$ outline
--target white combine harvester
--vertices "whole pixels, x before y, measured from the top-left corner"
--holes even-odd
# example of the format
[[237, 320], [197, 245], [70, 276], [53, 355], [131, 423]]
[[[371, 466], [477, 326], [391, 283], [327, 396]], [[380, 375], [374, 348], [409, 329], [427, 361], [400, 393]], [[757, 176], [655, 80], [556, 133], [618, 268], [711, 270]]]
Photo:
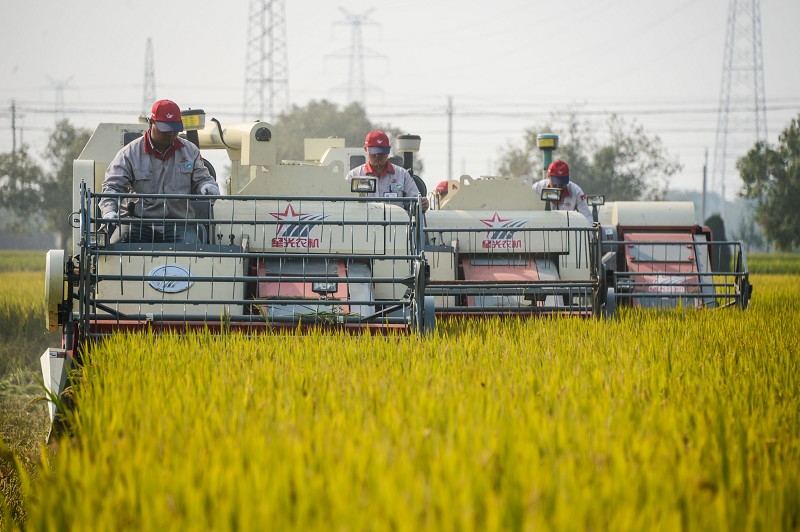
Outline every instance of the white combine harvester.
[[[425, 293], [436, 296], [436, 312], [440, 315], [548, 314], [612, 315], [618, 305], [665, 308], [677, 307], [714, 308], [733, 306], [746, 309], [751, 292], [745, 255], [740, 241], [713, 241], [709, 229], [697, 225], [692, 202], [613, 202], [606, 204], [602, 195], [588, 195], [596, 223], [588, 223], [580, 213], [548, 210], [548, 202], [560, 199], [558, 190], [545, 188], [538, 198], [531, 187], [538, 178], [528, 177], [462, 177], [433, 194], [434, 211], [427, 213], [424, 231], [427, 237], [425, 251], [432, 272]], [[536, 141], [543, 154], [543, 169], [547, 168], [558, 145], [558, 135], [540, 134]], [[721, 257], [734, 257], [730, 264], [722, 264]]]
[[[47, 329], [62, 329], [62, 347], [48, 350], [41, 358], [45, 384], [53, 397], [59, 395], [66, 385], [68, 368], [86, 343], [118, 331], [185, 331], [192, 328], [207, 328], [213, 331], [241, 330], [250, 333], [278, 328], [302, 329], [310, 326], [376, 332], [407, 330], [425, 334], [434, 328], [433, 297], [425, 297], [426, 268], [422, 243], [420, 198], [397, 198], [379, 201], [364, 196], [370, 180], [348, 182], [343, 178], [350, 169], [366, 161], [363, 148], [345, 148], [343, 139], [306, 139], [304, 161], [277, 161], [273, 127], [269, 123], [257, 122], [225, 126], [213, 119], [206, 125], [203, 112], [184, 111], [186, 138], [199, 146], [208, 160], [208, 150], [225, 150], [230, 160], [230, 177], [222, 184], [227, 193], [211, 205], [206, 196], [113, 194], [101, 194], [105, 170], [117, 151], [146, 130], [147, 123], [99, 124], [74, 165], [73, 253], [50, 250], [46, 267]], [[111, 229], [100, 216], [98, 202], [107, 197], [118, 198], [121, 206], [134, 201], [154, 202], [170, 200], [193, 202], [195, 218], [187, 220], [140, 219], [121, 214], [120, 225], [186, 223], [198, 228], [203, 244], [149, 243], [110, 243]]]
[[[462, 175], [461, 180], [449, 182], [449, 195], [437, 193], [431, 197], [432, 208], [423, 218], [424, 249], [429, 275], [425, 285], [426, 295], [435, 297], [435, 314], [440, 317], [526, 316], [550, 314], [597, 315], [603, 310], [605, 288], [600, 271], [600, 230], [578, 213], [550, 210], [548, 204], [533, 192], [533, 178], [476, 178]], [[401, 135], [396, 140], [397, 151], [403, 154], [403, 167], [413, 169], [413, 155], [419, 148], [420, 138], [412, 135]], [[560, 198], [558, 189], [546, 189], [543, 196], [556, 200]]]
[[548, 210], [545, 203], [533, 191], [531, 178], [472, 178], [464, 176], [450, 184], [450, 191], [444, 199], [434, 198], [435, 209], [426, 215], [425, 234], [427, 238], [425, 252], [431, 273], [426, 293], [435, 296], [437, 315], [468, 316], [564, 314], [598, 315], [605, 302], [603, 279], [600, 269], [600, 231], [577, 212]]

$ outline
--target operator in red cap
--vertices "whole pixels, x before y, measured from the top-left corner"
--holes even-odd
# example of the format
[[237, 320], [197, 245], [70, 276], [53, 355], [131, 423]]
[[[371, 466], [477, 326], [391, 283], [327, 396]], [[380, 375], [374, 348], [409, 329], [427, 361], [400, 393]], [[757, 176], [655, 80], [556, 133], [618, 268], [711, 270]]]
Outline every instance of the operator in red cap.
[[[103, 193], [174, 194], [189, 194], [220, 195], [219, 187], [204, 163], [199, 150], [194, 144], [178, 137], [183, 128], [180, 109], [175, 102], [168, 100], [158, 100], [153, 106], [147, 129], [143, 136], [130, 142], [117, 153], [107, 169], [102, 187]], [[146, 242], [181, 242], [194, 245], [199, 242], [195, 225], [168, 221], [195, 217], [191, 202], [185, 199], [140, 199], [134, 203], [133, 217], [165, 220], [160, 224], [132, 224], [115, 233], [111, 241]], [[119, 219], [119, 203], [117, 198], [106, 198], [99, 202], [103, 218], [107, 220]]]
[[[376, 197], [415, 197], [419, 195], [419, 190], [410, 173], [404, 168], [393, 164], [389, 161], [390, 143], [386, 134], [382, 131], [372, 131], [366, 136], [364, 148], [368, 155], [368, 163], [354, 168], [347, 174], [345, 180], [350, 181], [353, 177], [368, 176], [377, 178], [376, 192], [370, 195]], [[428, 199], [422, 196], [421, 203], [424, 212], [428, 210], [429, 204]]]
[[548, 179], [542, 179], [534, 184], [533, 188], [538, 197], [541, 195], [542, 189], [546, 187], [562, 189], [562, 195], [561, 200], [557, 203], [551, 203], [553, 210], [576, 210], [582, 214], [590, 224], [593, 222], [591, 210], [587, 201], [587, 197], [579, 186], [569, 180], [570, 170], [568, 164], [561, 160], [555, 160], [548, 166]]

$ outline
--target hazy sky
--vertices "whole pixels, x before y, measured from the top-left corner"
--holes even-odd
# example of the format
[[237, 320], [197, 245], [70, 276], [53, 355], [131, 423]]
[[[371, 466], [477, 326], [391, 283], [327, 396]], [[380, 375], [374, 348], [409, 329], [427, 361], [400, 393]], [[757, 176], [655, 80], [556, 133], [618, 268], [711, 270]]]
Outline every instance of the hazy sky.
[[[447, 98], [453, 97], [453, 174], [493, 175], [501, 148], [521, 142], [523, 131], [571, 109], [580, 112], [602, 132], [609, 111], [644, 126], [649, 135], [658, 135], [685, 169], [672, 179], [672, 189], [701, 189], [704, 150], [713, 162], [729, 0], [494, 0], [488, 3], [459, 0], [407, 0], [399, 3], [344, 0], [285, 0], [290, 101], [300, 106], [315, 98], [346, 103], [352, 30], [342, 9], [357, 16], [369, 12], [368, 23], [361, 28], [367, 88], [366, 107], [371, 120], [423, 136], [421, 153], [429, 186], [447, 177]], [[12, 142], [10, 104], [16, 100], [18, 135], [39, 154], [53, 125], [57, 95], [61, 93], [68, 118], [76, 125], [93, 129], [97, 122], [133, 120], [142, 107], [146, 39], [153, 37], [157, 97], [174, 99], [183, 107], [201, 107], [224, 123], [241, 120], [248, 1], [174, 0], [166, 3], [147, 0], [6, 1], [0, 26], [0, 152], [10, 151]], [[769, 141], [776, 142], [778, 133], [800, 112], [800, 0], [764, 0], [760, 3]], [[727, 196], [731, 198], [738, 183], [729, 176]]]

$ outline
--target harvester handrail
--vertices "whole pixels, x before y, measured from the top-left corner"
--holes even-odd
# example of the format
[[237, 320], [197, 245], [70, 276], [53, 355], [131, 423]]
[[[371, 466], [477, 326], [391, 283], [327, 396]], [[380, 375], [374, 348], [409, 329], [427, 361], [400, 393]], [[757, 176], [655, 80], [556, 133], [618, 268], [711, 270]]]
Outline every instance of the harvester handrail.
[[702, 245], [706, 246], [715, 245], [742, 245], [742, 241], [738, 240], [695, 240], [691, 241], [681, 240], [643, 240], [639, 239], [633, 240], [612, 240], [604, 239], [604, 244], [613, 245], [623, 244], [626, 245], [657, 245], [661, 244], [668, 245], [680, 245], [689, 246]]
[[[225, 321], [252, 324], [293, 324], [314, 322], [379, 328], [382, 324], [422, 330], [425, 256], [421, 240], [421, 197], [383, 198], [351, 196], [303, 196], [229, 195], [94, 193], [83, 183], [80, 200], [81, 251], [73, 258], [78, 265], [69, 299], [77, 301], [77, 313], [72, 313], [84, 337], [93, 337], [110, 326], [135, 328], [146, 322], [164, 327], [171, 321], [197, 326], [202, 324], [223, 325]], [[124, 216], [111, 220], [96, 215], [101, 198], [192, 201], [194, 206], [225, 201], [222, 211], [210, 208], [207, 216], [173, 218]], [[109, 242], [111, 234], [101, 239], [101, 232], [139, 225], [157, 226], [208, 224], [200, 243], [142, 242]], [[291, 215], [275, 216], [274, 210], [290, 204], [294, 206]], [[383, 206], [383, 212], [356, 206], [369, 203]], [[299, 239], [308, 239], [304, 245], [284, 245]]]
[[303, 202], [322, 202], [329, 203], [344, 202], [367, 203], [406, 203], [413, 204], [419, 201], [419, 196], [376, 198], [378, 197], [344, 196], [316, 196], [294, 195], [216, 195], [212, 196], [197, 194], [154, 194], [95, 192], [88, 191], [91, 198], [127, 198], [162, 199], [213, 200], [234, 200], [238, 202], [261, 201], [261, 200]]
[[[426, 285], [427, 293], [438, 298], [437, 311], [445, 315], [519, 315], [552, 314], [599, 315], [603, 298], [601, 293], [605, 286], [600, 271], [601, 263], [602, 235], [599, 225], [553, 225], [552, 219], [548, 225], [525, 225], [521, 223], [504, 226], [458, 226], [444, 225], [424, 228], [429, 262], [441, 272], [440, 263], [450, 261], [457, 276], [452, 279], [432, 278]], [[502, 273], [491, 274], [493, 268]]]

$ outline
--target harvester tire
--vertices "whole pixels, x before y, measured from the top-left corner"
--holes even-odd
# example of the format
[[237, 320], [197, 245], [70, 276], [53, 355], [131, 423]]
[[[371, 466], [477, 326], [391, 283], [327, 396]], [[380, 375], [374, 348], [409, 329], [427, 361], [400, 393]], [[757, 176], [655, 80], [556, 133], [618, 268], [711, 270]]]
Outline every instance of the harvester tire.
[[423, 335], [431, 334], [434, 332], [436, 319], [435, 314], [435, 300], [434, 296], [425, 296], [424, 299], [423, 325], [422, 332]]
[[616, 309], [617, 303], [615, 289], [609, 286], [606, 296], [606, 300], [604, 308], [604, 317], [609, 318], [615, 317]]

